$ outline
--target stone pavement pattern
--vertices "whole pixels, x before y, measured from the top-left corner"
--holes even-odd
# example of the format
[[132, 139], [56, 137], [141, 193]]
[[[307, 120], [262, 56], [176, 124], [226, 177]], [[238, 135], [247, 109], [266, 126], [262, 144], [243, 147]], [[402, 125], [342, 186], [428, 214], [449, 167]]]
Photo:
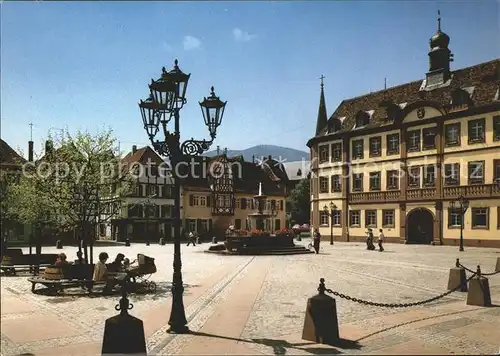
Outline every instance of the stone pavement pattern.
[[[446, 291], [449, 270], [458, 256], [463, 264], [471, 268], [479, 264], [484, 272], [493, 271], [500, 249], [468, 248], [460, 254], [455, 247], [387, 244], [386, 252], [366, 251], [363, 244], [335, 243], [334, 247], [323, 243], [320, 255], [268, 256], [223, 256], [203, 253], [208, 244], [183, 248], [183, 275], [186, 286], [185, 297], [186, 312], [192, 334], [174, 336], [166, 333], [171, 301], [169, 290], [172, 271], [173, 245], [166, 246], [134, 244], [130, 247], [102, 247], [94, 249], [95, 258], [104, 249], [112, 258], [120, 251], [133, 258], [139, 251], [154, 257], [159, 271], [151, 277], [159, 285], [156, 295], [130, 295], [134, 307], [130, 314], [143, 319], [149, 354], [271, 354], [423, 354], [479, 354], [498, 353], [500, 342], [500, 273], [489, 278], [494, 307], [486, 308], [465, 305], [466, 293], [455, 292], [441, 300], [423, 306], [401, 309], [377, 308], [336, 298], [341, 338], [356, 341], [356, 345], [340, 345], [334, 348], [301, 340], [301, 336], [307, 299], [315, 294], [321, 276], [325, 278], [327, 288], [361, 299], [387, 303], [405, 303], [427, 299]], [[26, 277], [1, 277], [1, 356], [24, 354], [47, 355], [59, 352], [69, 355], [95, 355], [100, 353], [105, 319], [114, 315], [119, 296], [95, 297], [77, 295], [51, 296], [32, 294]], [[75, 255], [76, 247], [68, 247], [63, 250], [69, 257]], [[45, 252], [61, 251], [46, 247]]]

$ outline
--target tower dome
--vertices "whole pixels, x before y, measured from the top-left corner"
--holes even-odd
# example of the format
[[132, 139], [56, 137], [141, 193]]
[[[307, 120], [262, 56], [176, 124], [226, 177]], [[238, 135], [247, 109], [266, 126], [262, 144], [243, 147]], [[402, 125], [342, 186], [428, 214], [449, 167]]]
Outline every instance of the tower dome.
[[438, 48], [448, 48], [449, 43], [450, 41], [450, 37], [445, 33], [441, 31], [441, 24], [440, 11], [438, 11], [438, 28], [436, 34], [433, 35], [430, 40], [430, 47], [431, 49]]
[[440, 30], [438, 30], [436, 34], [431, 37], [430, 42], [430, 47], [433, 48], [447, 48], [449, 44], [450, 40], [450, 37], [445, 33]]

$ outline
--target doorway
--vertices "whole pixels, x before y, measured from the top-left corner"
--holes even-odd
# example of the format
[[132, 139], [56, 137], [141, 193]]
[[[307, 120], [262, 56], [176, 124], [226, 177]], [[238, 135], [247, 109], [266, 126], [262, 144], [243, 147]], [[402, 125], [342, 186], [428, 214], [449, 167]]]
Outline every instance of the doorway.
[[434, 218], [432, 213], [427, 209], [423, 208], [419, 208], [411, 211], [407, 218], [406, 232], [407, 230], [407, 238], [406, 240], [408, 244], [430, 244], [434, 239]]

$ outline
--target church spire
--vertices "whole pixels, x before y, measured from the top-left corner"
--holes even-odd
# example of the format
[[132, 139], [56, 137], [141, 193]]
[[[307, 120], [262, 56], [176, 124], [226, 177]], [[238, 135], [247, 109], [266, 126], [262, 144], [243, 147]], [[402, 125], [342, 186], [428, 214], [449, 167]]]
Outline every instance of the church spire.
[[322, 75], [320, 78], [321, 84], [320, 102], [318, 112], [316, 131], [316, 136], [320, 133], [322, 129], [326, 127], [328, 123], [328, 120], [326, 108], [324, 93], [324, 85], [323, 80], [326, 78]]

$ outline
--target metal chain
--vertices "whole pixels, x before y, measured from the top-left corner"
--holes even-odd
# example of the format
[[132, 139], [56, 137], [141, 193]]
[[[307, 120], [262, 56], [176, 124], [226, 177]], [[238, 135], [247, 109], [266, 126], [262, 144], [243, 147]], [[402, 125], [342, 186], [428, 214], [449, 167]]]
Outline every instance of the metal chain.
[[[400, 304], [392, 303], [380, 303], [369, 301], [364, 300], [353, 297], [334, 291], [330, 289], [325, 289], [325, 291], [329, 293], [344, 299], [362, 304], [379, 307], [396, 308], [403, 308], [421, 305], [429, 303], [442, 298], [458, 290], [461, 286], [460, 285], [455, 288], [439, 295], [426, 300], [410, 303], [404, 303]], [[467, 279], [467, 283], [476, 275], [475, 271], [472, 276]]]
[[[464, 269], [469, 272], [472, 273], [476, 273], [476, 272], [466, 267], [460, 263], [457, 263], [457, 266]], [[485, 273], [481, 271], [481, 276], [490, 276], [495, 275], [499, 273], [500, 273], [500, 269], [499, 271], [489, 273]]]

